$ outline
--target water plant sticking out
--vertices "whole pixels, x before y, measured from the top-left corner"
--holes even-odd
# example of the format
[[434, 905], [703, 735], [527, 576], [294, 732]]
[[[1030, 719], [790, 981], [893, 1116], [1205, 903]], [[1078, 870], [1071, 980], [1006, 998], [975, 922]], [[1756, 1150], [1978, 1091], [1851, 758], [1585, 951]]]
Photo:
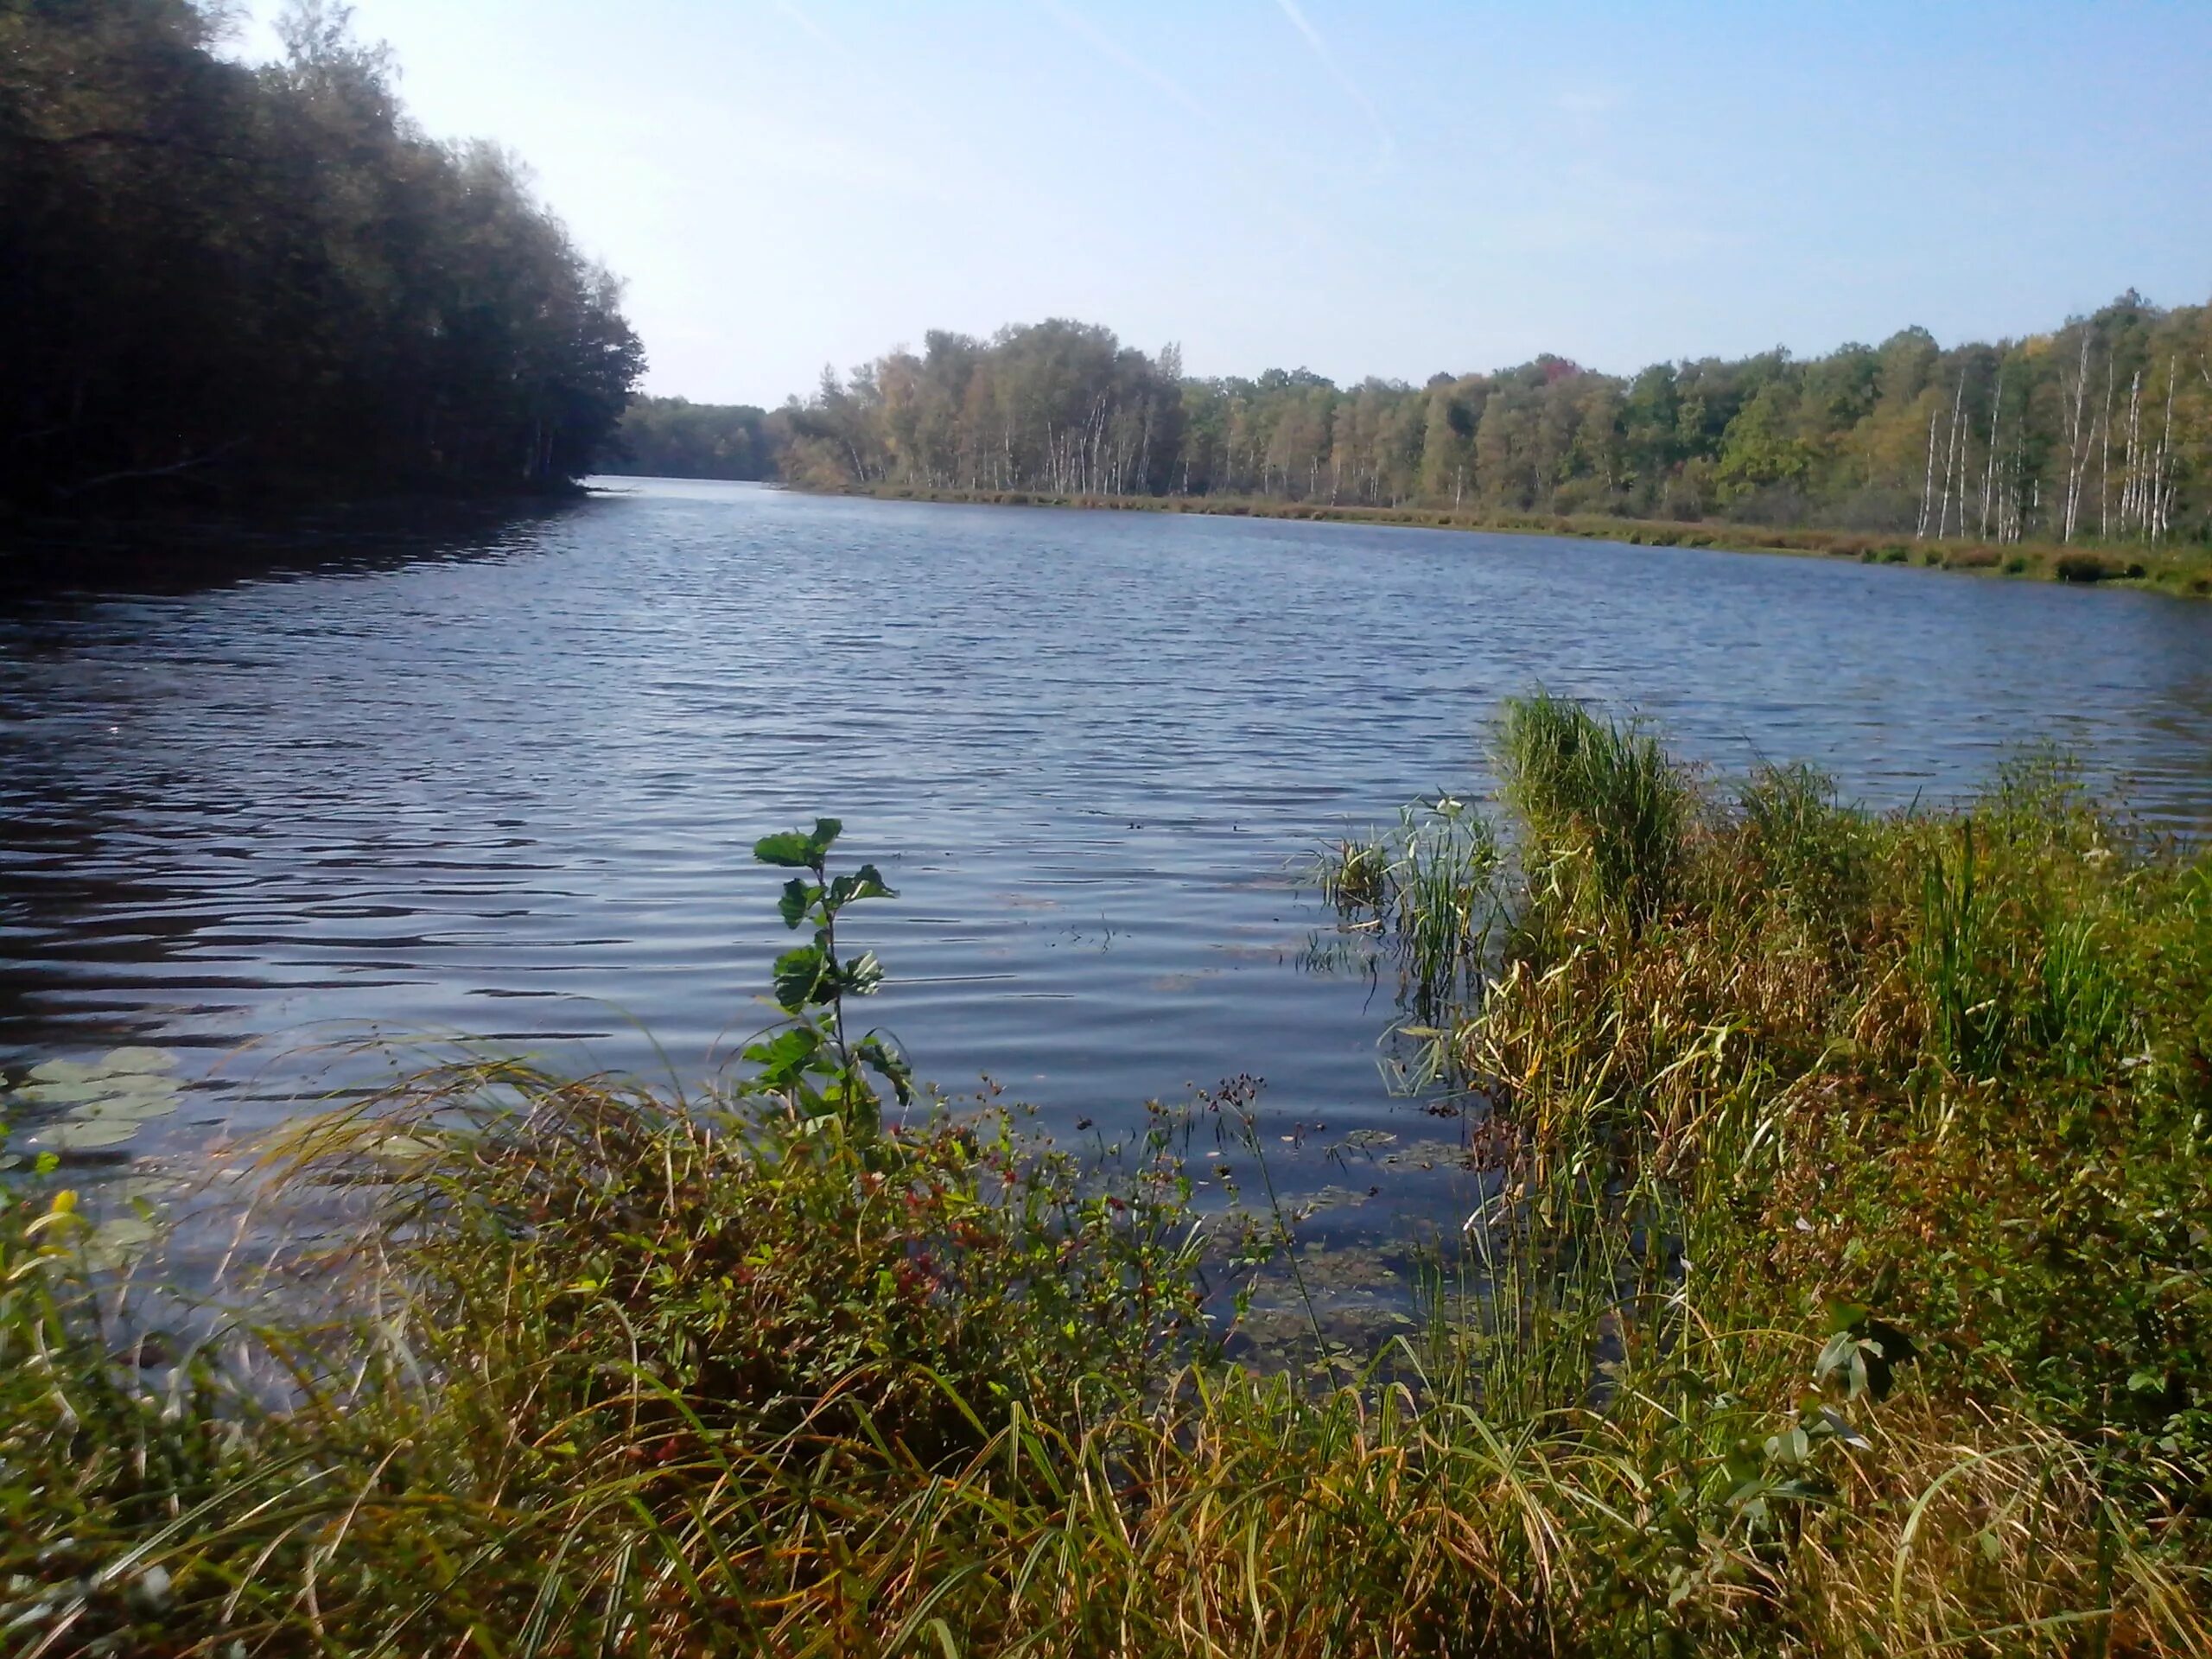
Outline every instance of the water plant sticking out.
[[1634, 723], [1599, 717], [1578, 702], [1541, 691], [1503, 703], [1496, 740], [1506, 802], [1521, 819], [1520, 858], [1534, 898], [1573, 928], [1622, 922], [1633, 933], [1656, 916], [1671, 896], [1694, 802], [1687, 778], [1656, 738]]
[[912, 1070], [890, 1037], [877, 1029], [849, 1040], [845, 1028], [844, 998], [872, 995], [880, 986], [884, 969], [872, 950], [847, 962], [836, 954], [836, 919], [848, 905], [894, 895], [873, 862], [833, 879], [826, 874], [829, 851], [842, 830], [840, 820], [818, 818], [811, 832], [791, 831], [762, 837], [753, 852], [760, 863], [807, 872], [785, 882], [779, 910], [790, 930], [814, 923], [812, 941], [779, 955], [773, 967], [774, 1001], [787, 1017], [780, 1033], [746, 1047], [742, 1056], [758, 1068], [741, 1092], [782, 1096], [795, 1109], [810, 1115], [833, 1115], [863, 1138], [873, 1137], [880, 1127], [880, 1098], [870, 1071], [891, 1088], [902, 1107], [912, 1099]]
[[1496, 881], [1501, 861], [1497, 842], [1487, 821], [1469, 802], [1446, 793], [1402, 809], [1398, 824], [1363, 839], [1345, 839], [1319, 855], [1314, 879], [1325, 899], [1351, 925], [1372, 928], [1402, 972], [1406, 1002], [1418, 1021], [1431, 1019], [1446, 1002], [1472, 1002], [1478, 993], [1491, 925], [1497, 912]]

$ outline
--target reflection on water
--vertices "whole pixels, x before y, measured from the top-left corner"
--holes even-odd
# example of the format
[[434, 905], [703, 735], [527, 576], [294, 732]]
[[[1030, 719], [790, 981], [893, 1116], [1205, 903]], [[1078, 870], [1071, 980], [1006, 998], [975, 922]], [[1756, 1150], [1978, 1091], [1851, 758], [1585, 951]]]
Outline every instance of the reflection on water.
[[194, 584], [134, 567], [0, 610], [0, 1060], [80, 1057], [135, 1043], [180, 1050], [200, 1086], [149, 1135], [173, 1147], [292, 1109], [290, 1049], [345, 1037], [467, 1033], [587, 1064], [694, 1072], [771, 1017], [753, 999], [783, 935], [752, 838], [825, 812], [845, 819], [849, 856], [880, 861], [902, 896], [865, 919], [893, 978], [873, 1013], [905, 1040], [924, 1073], [959, 1090], [987, 1072], [1058, 1126], [1134, 1122], [1139, 1103], [1243, 1071], [1266, 1076], [1265, 1122], [1328, 1128], [1267, 1141], [1291, 1190], [1332, 1196], [1316, 1228], [1372, 1205], [1447, 1214], [1460, 1200], [1449, 1160], [1390, 1156], [1435, 1140], [1439, 1124], [1386, 1092], [1376, 1065], [1389, 995], [1363, 975], [1308, 972], [1320, 916], [1286, 874], [1298, 854], [1427, 791], [1481, 788], [1479, 734], [1498, 696], [1531, 686], [1638, 704], [1692, 754], [1719, 766], [1804, 755], [1876, 804], [1958, 793], [2022, 741], [2070, 744], [2157, 823], [2195, 832], [2212, 823], [2212, 606], [1812, 561], [1366, 527], [818, 500], [747, 486], [623, 481], [620, 494], [437, 534], [339, 525], [301, 542], [289, 569]]

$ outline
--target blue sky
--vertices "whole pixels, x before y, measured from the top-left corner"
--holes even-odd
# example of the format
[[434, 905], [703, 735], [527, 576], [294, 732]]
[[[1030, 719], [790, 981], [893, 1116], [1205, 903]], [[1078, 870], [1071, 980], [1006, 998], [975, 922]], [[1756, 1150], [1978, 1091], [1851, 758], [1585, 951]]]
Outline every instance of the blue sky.
[[[1343, 381], [1495, 368], [1548, 349], [1616, 372], [1664, 357], [1826, 349], [1918, 321], [1946, 340], [2038, 330], [2132, 286], [2169, 305], [2212, 298], [2212, 4], [1657, 3], [1435, 4], [1406, 0], [355, 0], [357, 32], [393, 46], [410, 108], [439, 137], [487, 136], [519, 151], [582, 245], [624, 275], [656, 391], [766, 404], [936, 326], [976, 333], [1055, 315], [1103, 322], [1147, 350], [1176, 340], [1196, 373], [1305, 365]], [[235, 50], [265, 56], [275, 0], [250, 0]]]

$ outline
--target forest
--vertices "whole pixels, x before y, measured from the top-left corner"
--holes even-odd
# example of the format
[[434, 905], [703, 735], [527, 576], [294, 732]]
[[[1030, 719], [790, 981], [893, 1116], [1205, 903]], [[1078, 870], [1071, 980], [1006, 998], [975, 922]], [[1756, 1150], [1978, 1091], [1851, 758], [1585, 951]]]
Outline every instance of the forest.
[[768, 412], [757, 406], [696, 404], [680, 397], [641, 397], [632, 402], [599, 471], [610, 475], [690, 478], [748, 481], [776, 477], [779, 456], [790, 441], [790, 422], [785, 411]]
[[782, 475], [802, 486], [1132, 496], [1211, 496], [1359, 506], [1427, 505], [1479, 513], [1598, 514], [2014, 542], [2200, 542], [2212, 538], [2212, 307], [2160, 308], [2132, 292], [2046, 334], [1944, 346], [1919, 327], [1807, 359], [1777, 349], [1745, 359], [1659, 363], [1623, 378], [1553, 356], [1491, 373], [1436, 374], [1421, 387], [1370, 378], [1348, 389], [1303, 369], [1224, 379], [1185, 377], [1176, 346], [1149, 356], [1102, 327], [1063, 320], [1002, 329], [987, 340], [938, 331], [839, 377], [828, 370], [813, 397], [789, 404]]
[[112, 505], [132, 499], [328, 493], [335, 489], [541, 488], [585, 473], [623, 410], [644, 362], [613, 276], [582, 256], [560, 223], [535, 198], [518, 162], [493, 145], [433, 141], [403, 111], [388, 54], [355, 40], [344, 6], [300, 0], [282, 16], [283, 58], [255, 67], [224, 55], [220, 10], [174, 0], [0, 0], [0, 502], [35, 508]]
[[1783, 351], [1656, 365], [1622, 377], [1550, 354], [1511, 369], [1343, 386], [1302, 368], [1220, 378], [1186, 376], [1176, 346], [1147, 353], [1098, 326], [1057, 319], [977, 337], [935, 330], [773, 410], [632, 396], [645, 364], [613, 275], [586, 258], [497, 146], [434, 141], [403, 110], [389, 54], [354, 38], [343, 5], [296, 0], [283, 16], [281, 59], [251, 66], [224, 54], [220, 10], [177, 0], [0, 0], [0, 503], [42, 508], [232, 495], [560, 486], [591, 471], [787, 480], [804, 486], [1219, 499], [1510, 514], [1597, 515], [2009, 542], [2201, 543], [2212, 539], [2212, 307], [2160, 308], [2133, 292], [2044, 334], [1943, 346], [1922, 327], [1805, 359]]

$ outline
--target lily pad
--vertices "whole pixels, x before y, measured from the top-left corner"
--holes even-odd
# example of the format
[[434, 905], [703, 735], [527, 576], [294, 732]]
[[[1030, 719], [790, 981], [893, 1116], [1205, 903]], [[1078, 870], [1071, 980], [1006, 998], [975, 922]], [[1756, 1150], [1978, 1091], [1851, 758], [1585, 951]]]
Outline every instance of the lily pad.
[[174, 1071], [179, 1064], [178, 1057], [171, 1052], [150, 1046], [125, 1046], [111, 1052], [92, 1065], [90, 1069], [93, 1075], [103, 1077], [144, 1076]]
[[104, 1083], [94, 1081], [41, 1081], [27, 1085], [16, 1091], [15, 1098], [29, 1106], [48, 1108], [67, 1107], [107, 1097], [112, 1092]]
[[131, 1175], [101, 1183], [99, 1192], [102, 1198], [122, 1205], [133, 1205], [139, 1203], [157, 1204], [185, 1192], [192, 1184], [178, 1177], [160, 1175]]
[[65, 1060], [48, 1060], [32, 1067], [29, 1075], [34, 1084], [78, 1084], [91, 1081], [97, 1074], [93, 1067], [82, 1063]]
[[175, 1112], [178, 1103], [173, 1096], [142, 1095], [105, 1096], [75, 1108], [63, 1122], [142, 1122]]
[[97, 1268], [112, 1270], [126, 1267], [149, 1247], [159, 1235], [161, 1230], [156, 1223], [135, 1216], [121, 1216], [98, 1224], [84, 1247], [89, 1264]]
[[109, 1094], [144, 1096], [175, 1095], [184, 1087], [181, 1080], [172, 1076], [157, 1073], [128, 1073], [104, 1076], [96, 1080], [96, 1085]]
[[67, 1120], [43, 1127], [35, 1133], [23, 1138], [22, 1144], [27, 1151], [70, 1153], [100, 1149], [120, 1145], [135, 1136], [142, 1124], [135, 1119], [104, 1119], [89, 1121]]

